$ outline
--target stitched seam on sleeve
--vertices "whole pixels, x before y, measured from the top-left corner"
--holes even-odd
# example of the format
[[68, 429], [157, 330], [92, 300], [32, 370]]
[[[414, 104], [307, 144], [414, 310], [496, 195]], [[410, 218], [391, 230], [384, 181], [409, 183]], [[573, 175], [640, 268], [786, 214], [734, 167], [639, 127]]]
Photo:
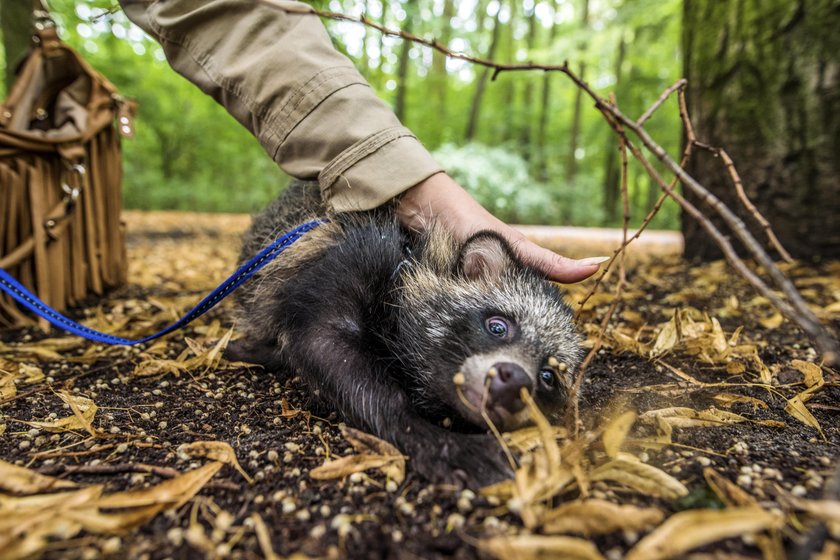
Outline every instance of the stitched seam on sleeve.
[[322, 191], [326, 194], [341, 175], [364, 158], [372, 154], [387, 144], [403, 137], [415, 138], [414, 134], [408, 129], [402, 126], [397, 126], [384, 129], [355, 143], [340, 154], [324, 167], [318, 178]]
[[328, 97], [337, 91], [351, 85], [360, 85], [369, 86], [354, 68], [342, 67], [332, 67], [321, 71], [295, 90], [273, 120], [277, 123], [277, 133], [282, 143], [298, 124]]
[[[269, 115], [275, 108], [269, 105], [259, 106], [256, 102], [242, 92], [240, 84], [221, 76], [212, 62], [208, 53], [202, 56], [197, 56], [190, 39], [184, 36], [167, 33], [150, 17], [149, 24], [162, 39], [184, 49], [198, 66], [203, 69], [212, 80], [229, 94], [240, 100], [254, 117], [261, 122], [262, 128], [273, 137], [277, 145], [273, 150], [272, 157], [276, 160], [277, 153], [288, 135], [299, 123], [309, 113], [334, 92], [354, 84], [368, 85], [354, 67], [339, 66], [327, 68], [320, 71], [303, 84], [294, 90], [277, 115]], [[310, 93], [319, 90], [323, 90], [322, 96], [307, 103], [303, 103]], [[294, 122], [284, 122], [284, 117], [288, 118], [292, 115], [299, 118]], [[159, 0], [153, 0], [154, 5]]]

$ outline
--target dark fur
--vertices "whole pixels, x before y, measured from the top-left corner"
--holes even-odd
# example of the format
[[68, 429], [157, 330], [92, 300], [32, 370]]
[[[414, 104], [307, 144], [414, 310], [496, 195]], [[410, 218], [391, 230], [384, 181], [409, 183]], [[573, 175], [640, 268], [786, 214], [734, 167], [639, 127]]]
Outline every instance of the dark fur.
[[[578, 339], [570, 324], [570, 314], [555, 286], [517, 262], [506, 243], [493, 233], [482, 232], [460, 247], [434, 226], [430, 235], [414, 237], [403, 230], [387, 207], [371, 212], [332, 215], [330, 221], [309, 233], [238, 291], [239, 324], [244, 336], [230, 351], [230, 356], [263, 364], [267, 369], [294, 372], [302, 376], [317, 397], [342, 414], [347, 422], [394, 443], [411, 458], [413, 467], [430, 479], [479, 485], [497, 481], [511, 474], [496, 442], [488, 433], [458, 433], [439, 426], [444, 417], [481, 427], [481, 419], [462, 404], [451, 379], [457, 371], [470, 370], [466, 387], [477, 400], [483, 388], [487, 365], [506, 367], [513, 361], [529, 376], [524, 382], [543, 411], [556, 419], [563, 412], [568, 395], [568, 375], [579, 359]], [[315, 184], [296, 183], [256, 218], [244, 241], [241, 259], [247, 260], [282, 233], [315, 216], [327, 216]], [[535, 377], [551, 355], [568, 365], [568, 372], [557, 371], [557, 386], [548, 389]], [[487, 316], [512, 317], [509, 338], [501, 341], [487, 334]], [[515, 423], [505, 406], [497, 406], [499, 422]]]

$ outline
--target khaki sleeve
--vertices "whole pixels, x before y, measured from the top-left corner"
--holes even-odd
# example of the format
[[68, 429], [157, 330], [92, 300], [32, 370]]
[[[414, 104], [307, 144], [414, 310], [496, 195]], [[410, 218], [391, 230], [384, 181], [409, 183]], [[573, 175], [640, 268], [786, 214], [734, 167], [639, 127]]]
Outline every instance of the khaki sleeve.
[[351, 62], [335, 49], [318, 17], [304, 12], [310, 8], [303, 3], [278, 0], [120, 0], [129, 18], [160, 42], [172, 67], [225, 107], [237, 120], [252, 132], [279, 166], [290, 175], [304, 179], [318, 179], [325, 200], [339, 211], [372, 209], [441, 170], [430, 154], [377, 96]]

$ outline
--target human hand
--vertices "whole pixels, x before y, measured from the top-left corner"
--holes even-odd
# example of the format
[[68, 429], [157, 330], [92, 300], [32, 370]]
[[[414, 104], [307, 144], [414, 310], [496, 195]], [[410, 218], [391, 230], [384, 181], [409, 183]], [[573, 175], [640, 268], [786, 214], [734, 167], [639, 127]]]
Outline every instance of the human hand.
[[542, 272], [551, 280], [564, 283], [574, 283], [591, 276], [608, 257], [595, 257], [576, 260], [561, 256], [530, 241], [521, 233], [495, 217], [485, 209], [448, 175], [442, 172], [434, 175], [406, 191], [400, 199], [396, 212], [402, 224], [412, 229], [421, 230], [433, 219], [443, 224], [458, 241], [464, 241], [477, 231], [492, 230], [506, 238], [519, 258], [526, 264]]

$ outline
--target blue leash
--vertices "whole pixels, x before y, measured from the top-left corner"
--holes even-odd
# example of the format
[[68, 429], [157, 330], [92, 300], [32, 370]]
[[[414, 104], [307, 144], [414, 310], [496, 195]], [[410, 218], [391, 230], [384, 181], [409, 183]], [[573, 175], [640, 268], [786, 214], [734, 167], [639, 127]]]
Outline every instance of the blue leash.
[[279, 238], [242, 266], [231, 276], [202, 300], [190, 311], [174, 324], [154, 334], [141, 339], [132, 340], [103, 333], [80, 324], [59, 313], [44, 303], [4, 270], [0, 267], [0, 290], [8, 294], [20, 304], [41, 317], [47, 319], [50, 323], [71, 333], [96, 342], [119, 345], [136, 345], [156, 339], [183, 327], [204, 314], [279, 255], [307, 232], [322, 224], [323, 220], [312, 220], [293, 229]]

